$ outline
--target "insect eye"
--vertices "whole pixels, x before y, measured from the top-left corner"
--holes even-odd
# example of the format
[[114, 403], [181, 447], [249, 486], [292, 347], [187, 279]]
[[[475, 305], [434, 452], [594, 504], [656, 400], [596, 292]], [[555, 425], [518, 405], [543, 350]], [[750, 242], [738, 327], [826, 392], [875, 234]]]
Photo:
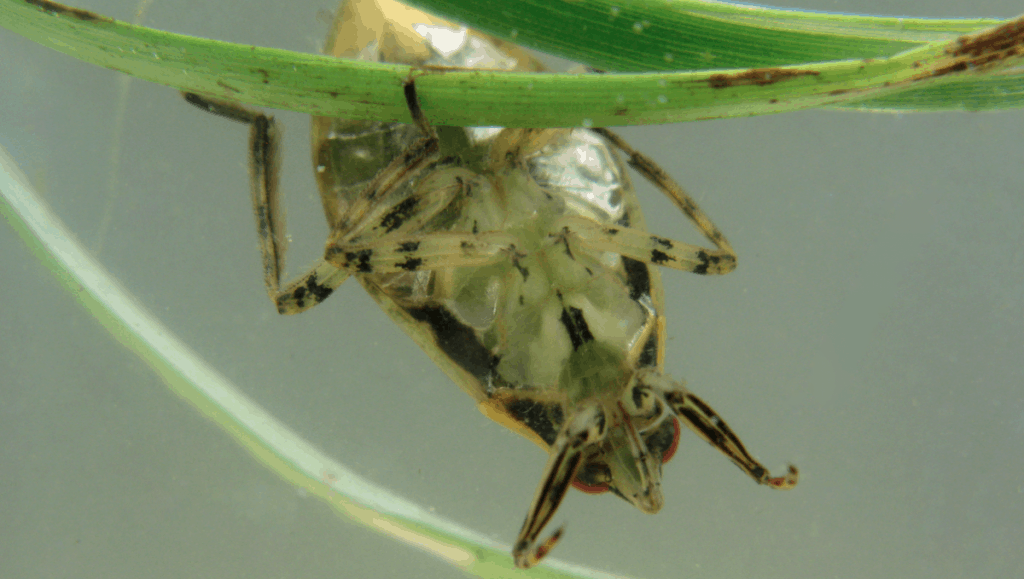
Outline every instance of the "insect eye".
[[681, 429], [678, 420], [672, 416], [671, 420], [673, 431], [671, 443], [669, 445], [662, 454], [662, 463], [666, 463], [673, 457], [677, 450], [680, 438]]
[[572, 483], [573, 487], [587, 494], [601, 494], [609, 491], [609, 487], [605, 484], [591, 485], [583, 482], [578, 479], [574, 479]]
[[644, 441], [649, 452], [656, 456], [661, 455], [661, 463], [666, 463], [673, 457], [677, 450], [679, 442], [681, 429], [677, 418], [673, 416], [666, 416], [664, 420], [659, 421], [657, 425], [644, 432]]
[[588, 463], [581, 467], [576, 476], [571, 483], [573, 487], [587, 494], [600, 494], [609, 491], [607, 481], [612, 477], [606, 464], [598, 462], [596, 463]]

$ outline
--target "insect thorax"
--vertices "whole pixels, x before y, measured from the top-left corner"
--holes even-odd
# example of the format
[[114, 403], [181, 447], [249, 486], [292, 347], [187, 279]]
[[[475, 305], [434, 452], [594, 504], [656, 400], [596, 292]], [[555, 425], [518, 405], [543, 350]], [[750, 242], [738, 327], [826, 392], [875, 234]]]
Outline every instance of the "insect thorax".
[[[645, 228], [632, 185], [618, 156], [604, 139], [592, 131], [438, 127], [443, 159], [394, 191], [380, 203], [396, 205], [404, 197], [457, 183], [460, 189], [448, 206], [420, 227], [419, 233], [500, 231], [515, 237], [515, 249], [498, 261], [482, 266], [441, 268], [396, 274], [366, 274], [359, 279], [387, 313], [492, 417], [549, 446], [566, 416], [582, 398], [617, 399], [635, 371], [661, 368], [660, 277], [645, 264], [612, 253], [592, 251], [564, 232], [559, 222], [570, 215], [611, 225]], [[409, 124], [314, 119], [314, 159], [326, 213], [332, 226], [359, 197], [372, 177], [421, 135]], [[483, 36], [446, 24], [413, 25], [421, 44], [396, 47], [383, 36], [358, 48], [358, 57], [372, 60], [416, 53], [415, 62], [449, 66], [505, 68], [533, 67], [534, 63], [506, 56]]]

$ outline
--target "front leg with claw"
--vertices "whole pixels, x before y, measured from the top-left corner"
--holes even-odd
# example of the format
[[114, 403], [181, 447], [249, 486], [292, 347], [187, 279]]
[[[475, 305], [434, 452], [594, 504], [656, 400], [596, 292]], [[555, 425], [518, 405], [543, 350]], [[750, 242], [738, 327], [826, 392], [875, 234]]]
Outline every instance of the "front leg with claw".
[[562, 535], [562, 526], [538, 544], [538, 537], [557, 509], [575, 477], [584, 457], [591, 446], [600, 443], [604, 438], [607, 430], [605, 413], [599, 404], [595, 403], [582, 407], [565, 423], [551, 448], [551, 453], [539, 486], [513, 549], [513, 556], [517, 567], [525, 569], [534, 566], [552, 549]]

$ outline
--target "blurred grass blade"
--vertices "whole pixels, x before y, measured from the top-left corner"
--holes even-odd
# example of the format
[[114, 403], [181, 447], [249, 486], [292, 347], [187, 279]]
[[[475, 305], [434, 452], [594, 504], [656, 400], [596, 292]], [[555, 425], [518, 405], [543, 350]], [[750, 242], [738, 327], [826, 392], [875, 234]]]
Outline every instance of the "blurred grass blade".
[[[609, 126], [658, 123], [775, 113], [814, 107], [839, 107], [939, 110], [981, 110], [1024, 106], [1024, 70], [1020, 66], [1024, 29], [1020, 18], [950, 40], [933, 41], [889, 57], [765, 68], [617, 74], [536, 74], [489, 71], [415, 70], [408, 66], [361, 62], [206, 40], [139, 27], [43, 0], [0, 0], [0, 24], [47, 46], [84, 60], [169, 86], [259, 106], [356, 119], [409, 120], [400, 85], [414, 72], [424, 110], [434, 124], [520, 127]], [[821, 33], [820, 43], [860, 38], [874, 41], [900, 35], [890, 31], [876, 38], [863, 31], [872, 29], [870, 18], [836, 19], [835, 29], [861, 31], [854, 36]], [[728, 40], [733, 47], [757, 39], [753, 32], [771, 39], [770, 29], [748, 29], [750, 13], [759, 9], [726, 5], [734, 12], [732, 19], [713, 20], [733, 25], [738, 21], [748, 28], [747, 36]], [[830, 15], [806, 15], [803, 20], [788, 11], [774, 11], [773, 27], [781, 21], [793, 35]], [[921, 21], [903, 21], [912, 23], [910, 35], [936, 34], [956, 28], [950, 21], [938, 21], [931, 30]], [[715, 6], [706, 2], [636, 2], [666, 11], [683, 5]], [[628, 46], [619, 30], [617, 46]], [[817, 32], [814, 39], [798, 46], [817, 46]], [[574, 7], [590, 6], [590, 2], [570, 2]], [[702, 12], [698, 20], [711, 22]]]
[[535, 579], [608, 578], [604, 573], [555, 561], [525, 572], [515, 569], [507, 546], [498, 545], [478, 534], [435, 515], [413, 503], [367, 481], [318, 450], [240, 392], [235, 386], [210, 366], [133, 299], [72, 236], [39, 197], [4, 149], [0, 146], [0, 215], [14, 228], [35, 256], [57, 276], [65, 288], [115, 339], [145, 361], [178, 394], [248, 450], [253, 456], [288, 482], [327, 502], [347, 519], [444, 559], [467, 573], [486, 579], [515, 576]]

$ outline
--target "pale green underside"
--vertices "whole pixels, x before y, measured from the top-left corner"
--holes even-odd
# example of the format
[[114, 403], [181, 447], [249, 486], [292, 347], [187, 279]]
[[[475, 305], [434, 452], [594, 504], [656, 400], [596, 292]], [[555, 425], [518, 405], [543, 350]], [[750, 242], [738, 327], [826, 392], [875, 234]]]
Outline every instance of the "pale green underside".
[[[614, 126], [766, 114], [816, 107], [837, 107], [873, 110], [992, 110], [1019, 107], [1024, 101], [1024, 84], [1018, 55], [998, 59], [998, 66], [963, 66], [952, 73], [946, 51], [959, 35], [999, 25], [1001, 21], [988, 19], [942, 20], [874, 17], [791, 11], [693, 0], [635, 1], [615, 13], [615, 3], [607, 0], [506, 0], [496, 3], [467, 0], [417, 0], [416, 4], [502, 37], [606, 70], [649, 71], [644, 73], [586, 74], [539, 74], [469, 71], [449, 71], [416, 76], [422, 106], [434, 124], [492, 126]], [[260, 106], [355, 119], [409, 120], [400, 85], [410, 76], [410, 66], [359, 62], [214, 41], [153, 30], [34, 0], [0, 0], [0, 25], [76, 58], [169, 86]], [[750, 67], [792, 66], [802, 74], [773, 73], [770, 83], [746, 82], [718, 89], [712, 76], [738, 74]]]

